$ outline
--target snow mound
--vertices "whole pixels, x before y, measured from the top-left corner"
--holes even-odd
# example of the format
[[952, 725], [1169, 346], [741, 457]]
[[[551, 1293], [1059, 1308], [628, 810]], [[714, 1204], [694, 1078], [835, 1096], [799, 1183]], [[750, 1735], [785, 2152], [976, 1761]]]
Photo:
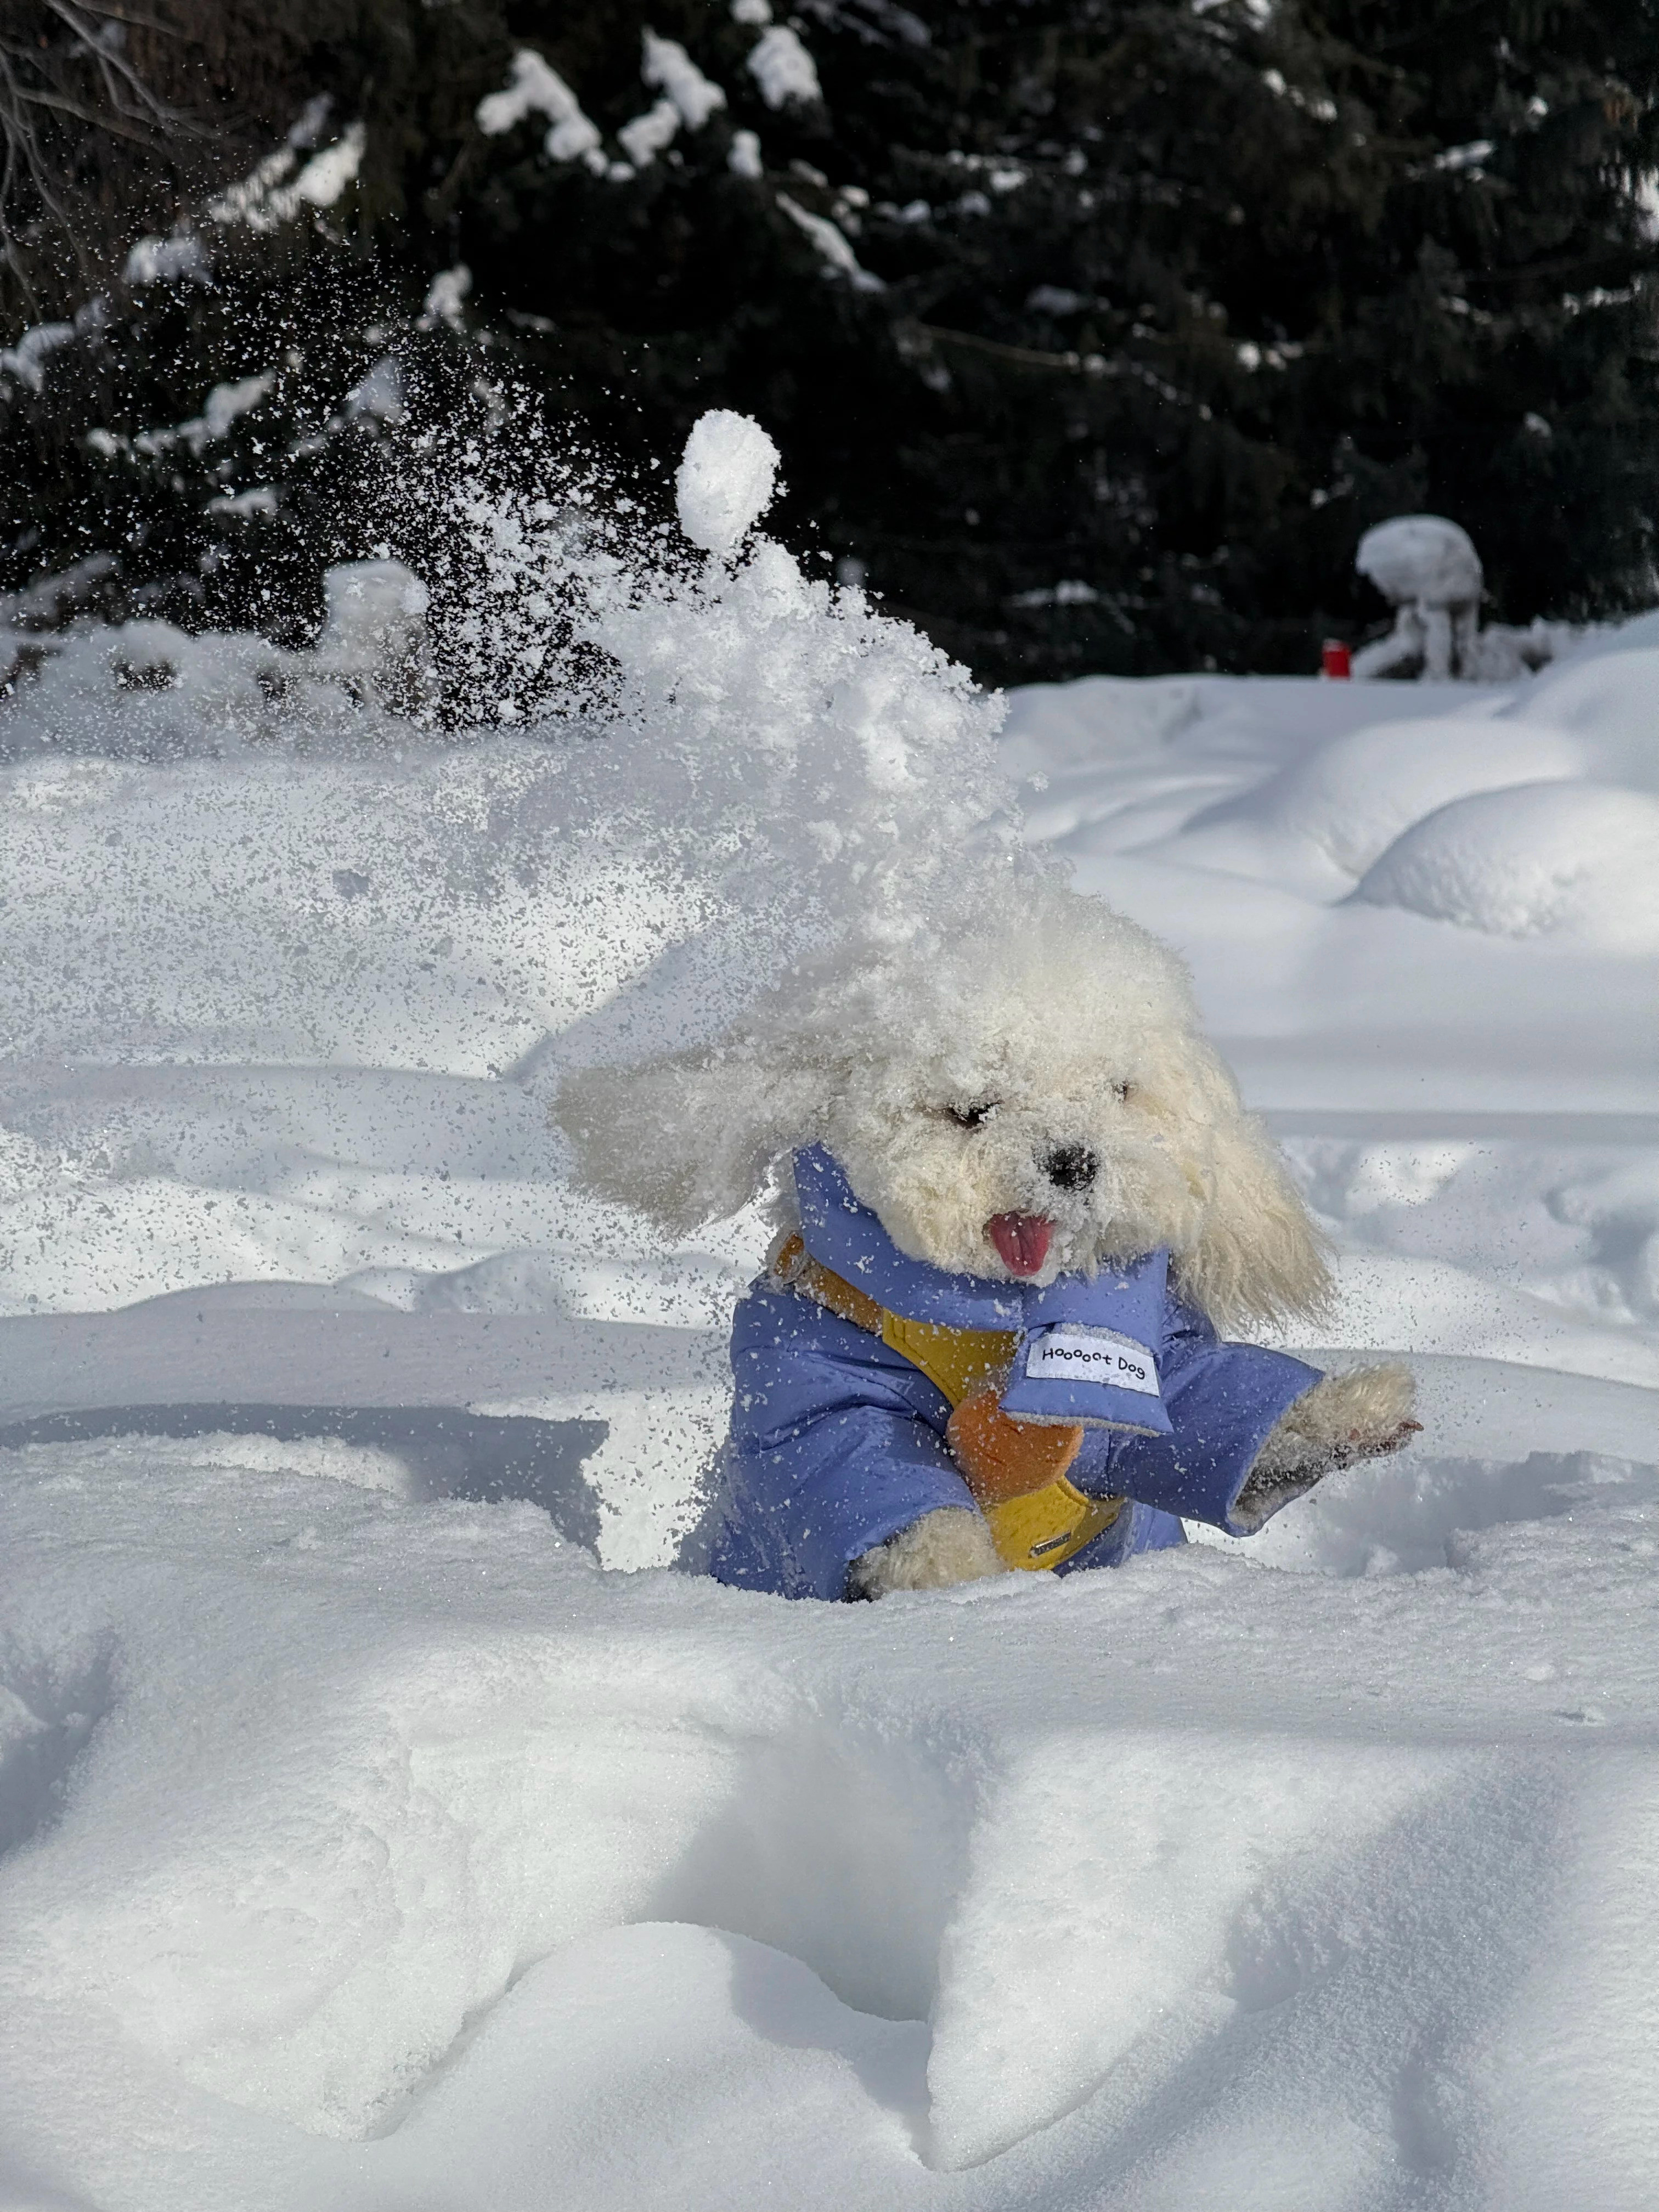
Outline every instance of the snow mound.
[[1227, 824], [1245, 824], [1286, 841], [1306, 841], [1339, 870], [1361, 875], [1407, 827], [1453, 800], [1527, 781], [1570, 778], [1583, 771], [1583, 754], [1571, 737], [1553, 728], [1513, 730], [1488, 719], [1439, 717], [1368, 726], [1333, 740], [1258, 789], [1202, 815], [1193, 825], [1194, 835]]
[[1659, 801], [1641, 793], [1587, 782], [1536, 783], [1471, 796], [1442, 807], [1401, 836], [1367, 872], [1353, 896], [1373, 904], [1395, 907], [1505, 936], [1566, 935], [1612, 951], [1659, 954]]
[[1520, 1521], [1545, 1523], [1578, 1514], [1646, 1519], [1659, 1504], [1659, 1470], [1602, 1454], [1534, 1451], [1518, 1462], [1473, 1457], [1420, 1458], [1384, 1470], [1376, 1465], [1355, 1472], [1338, 1486], [1322, 1486], [1296, 1513], [1270, 1522], [1253, 1554], [1259, 1564], [1292, 1571], [1367, 1577], [1426, 1572], [1466, 1563], [1472, 1536]]
[[1584, 774], [1601, 781], [1659, 792], [1659, 639], [1652, 636], [1658, 617], [1643, 617], [1613, 635], [1605, 649], [1577, 659], [1540, 677], [1502, 710], [1502, 720], [1516, 726], [1570, 732], [1578, 746]]
[[280, 745], [349, 751], [371, 740], [396, 744], [410, 733], [407, 723], [392, 718], [414, 711], [427, 696], [430, 665], [425, 586], [399, 562], [376, 559], [337, 565], [324, 575], [326, 622], [314, 648], [290, 652], [253, 633], [208, 631], [195, 635], [163, 621], [82, 622], [29, 641], [34, 671], [0, 694], [0, 765], [36, 756], [90, 755], [149, 761], [267, 754]]
[[1609, 653], [1659, 648], [1659, 607], [1616, 623], [1591, 625], [1584, 639], [1565, 660], [1575, 665], [1587, 659], [1599, 658]]
[[[1380, 861], [1409, 830], [1457, 802], [1544, 783], [1624, 787], [1636, 794], [1659, 789], [1654, 701], [1659, 700], [1659, 650], [1620, 641], [1508, 693], [1489, 694], [1450, 714], [1375, 721], [1320, 743], [1262, 781], [1197, 813], [1162, 850], [1191, 864], [1290, 880], [1307, 892], [1340, 897]], [[1384, 902], [1506, 934], [1540, 927], [1580, 929], [1570, 903], [1559, 923], [1479, 923], [1474, 905], [1461, 896], [1428, 905], [1390, 893]], [[1638, 927], [1634, 939], [1585, 919], [1586, 941], [1623, 945], [1647, 941]], [[1563, 801], [1586, 826], [1600, 802]], [[1500, 808], [1467, 819], [1495, 826], [1510, 818]], [[1512, 868], [1513, 856], [1493, 866]]]
[[724, 555], [733, 552], [772, 501], [780, 455], [771, 438], [752, 419], [728, 410], [713, 410], [701, 416], [689, 436], [676, 481], [678, 510], [682, 529], [691, 541], [709, 552]]
[[[1538, 2154], [1575, 2166], [1584, 2202], [1637, 2203], [1646, 2146], [1605, 2124], [1644, 2064], [1645, 1856], [1632, 1849], [1650, 1802], [1652, 1474], [1590, 1452], [1433, 1462], [1363, 1478], [1262, 1573], [1234, 1547], [1200, 1547], [1065, 1584], [1031, 1577], [866, 1608], [788, 1606], [677, 1576], [607, 1577], [528, 1505], [411, 1500], [374, 1462], [221, 1436], [48, 1444], [4, 1455], [0, 1804], [9, 1822], [0, 1929], [0, 2063], [13, 2157], [80, 2203], [362, 2211], [390, 2203], [686, 2208], [737, 2202], [908, 2208], [1379, 2203], [1425, 2139], [1437, 2145], [1425, 2204], [1567, 2203], [1522, 2185]], [[1235, 2186], [1241, 2128], [1261, 2138], [1249, 2189]], [[1559, 2070], [1561, 2033], [1572, 2033], [1590, 2081]], [[1331, 2197], [1330, 2112], [1339, 2111], [1342, 2196]]]

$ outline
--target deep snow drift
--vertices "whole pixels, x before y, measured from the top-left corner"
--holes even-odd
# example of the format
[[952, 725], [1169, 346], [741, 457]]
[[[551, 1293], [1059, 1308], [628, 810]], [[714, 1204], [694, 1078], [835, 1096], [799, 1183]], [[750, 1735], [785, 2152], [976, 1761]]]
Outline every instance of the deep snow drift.
[[[0, 2203], [109, 2208], [622, 2208], [739, 2204], [1167, 2208], [1637, 2207], [1653, 2172], [1655, 1193], [1650, 838], [1659, 624], [1506, 690], [1211, 679], [1088, 683], [1015, 695], [1006, 726], [926, 647], [743, 535], [708, 501], [711, 563], [645, 572], [623, 593], [566, 516], [495, 518], [499, 577], [585, 562], [577, 597], [620, 675], [587, 726], [421, 734], [422, 608], [385, 568], [344, 579], [317, 653], [85, 629], [0, 706], [0, 894], [6, 899], [0, 1154]], [[561, 1068], [707, 1032], [750, 978], [808, 939], [1018, 889], [1009, 787], [1038, 847], [1188, 951], [1211, 1023], [1340, 1245], [1335, 1345], [1407, 1350], [1419, 1365], [1427, 1431], [1407, 1458], [1334, 1480], [1267, 1533], [1061, 1583], [1038, 1576], [865, 1607], [789, 1607], [665, 1572], [723, 1413], [722, 1322], [763, 1236], [744, 1218], [673, 1249], [568, 1189], [544, 1104]], [[748, 446], [751, 512], [770, 482]]]

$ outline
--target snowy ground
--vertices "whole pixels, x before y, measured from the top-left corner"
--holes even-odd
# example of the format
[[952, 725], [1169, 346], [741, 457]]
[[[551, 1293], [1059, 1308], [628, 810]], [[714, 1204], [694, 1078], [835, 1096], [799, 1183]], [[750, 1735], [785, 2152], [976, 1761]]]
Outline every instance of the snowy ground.
[[1341, 1249], [1330, 1344], [1407, 1351], [1423, 1374], [1426, 1431], [1411, 1456], [1334, 1482], [1253, 1543], [1200, 1545], [1106, 1575], [839, 1608], [747, 1597], [662, 1570], [723, 1417], [722, 1322], [762, 1239], [744, 1219], [677, 1252], [571, 1191], [543, 1108], [559, 1066], [615, 1049], [651, 1001], [650, 953], [684, 929], [629, 854], [562, 840], [562, 769], [534, 734], [355, 748], [337, 714], [316, 743], [140, 760], [122, 737], [154, 703], [139, 684], [97, 739], [88, 690], [47, 742], [0, 708], [0, 2204], [49, 2207], [585, 2212], [674, 2205], [1249, 2209], [1637, 2207], [1655, 2172], [1654, 1416], [1659, 1285], [1652, 975], [1658, 650], [1653, 623], [1516, 690], [1198, 678], [1024, 692], [1001, 743], [1036, 836], [1189, 955], [1212, 1025]]

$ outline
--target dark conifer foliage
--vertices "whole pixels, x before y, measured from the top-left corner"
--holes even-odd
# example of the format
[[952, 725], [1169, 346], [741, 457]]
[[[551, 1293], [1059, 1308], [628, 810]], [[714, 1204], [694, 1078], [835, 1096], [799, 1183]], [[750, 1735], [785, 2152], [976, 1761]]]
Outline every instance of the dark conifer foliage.
[[[1388, 514], [1428, 507], [1468, 527], [1484, 556], [1497, 616], [1609, 614], [1654, 598], [1659, 446], [1659, 3], [1639, 0], [799, 0], [794, 12], [708, 0], [302, 0], [246, 24], [240, 65], [174, 0], [173, 59], [124, 46], [177, 125], [149, 117], [123, 201], [118, 132], [70, 123], [98, 185], [70, 213], [82, 263], [50, 292], [52, 211], [22, 200], [11, 270], [45, 305], [14, 301], [11, 326], [83, 299], [85, 267], [102, 270], [102, 318], [46, 362], [40, 392], [0, 376], [0, 416], [18, 505], [2, 586], [95, 550], [119, 555], [122, 585], [210, 617], [303, 625], [323, 561], [398, 538], [380, 481], [389, 416], [347, 397], [388, 354], [401, 360], [406, 416], [444, 417], [476, 389], [510, 382], [630, 459], [670, 453], [703, 407], [726, 404], [758, 415], [782, 447], [789, 489], [777, 525], [800, 546], [862, 565], [869, 583], [990, 680], [1190, 666], [1309, 669], [1327, 629], [1356, 634], [1381, 613], [1350, 571], [1358, 535]], [[366, 133], [350, 192], [266, 235], [201, 226], [214, 277], [193, 288], [123, 284], [120, 256], [167, 185], [185, 203], [250, 167], [319, 93]], [[553, 67], [589, 122], [550, 154], [547, 112], [487, 132], [477, 112], [526, 51]], [[134, 434], [193, 416], [215, 383], [270, 374], [270, 395], [201, 456], [134, 457]], [[677, 42], [725, 100], [647, 146], [630, 128], [668, 93], [641, 78], [646, 33]], [[431, 277], [463, 263], [472, 278], [459, 323], [421, 310]], [[762, 40], [795, 48], [791, 98], [756, 60]], [[281, 476], [275, 513], [231, 514], [227, 498]], [[94, 63], [63, 49], [92, 113]], [[64, 4], [26, 8], [70, 43]]]

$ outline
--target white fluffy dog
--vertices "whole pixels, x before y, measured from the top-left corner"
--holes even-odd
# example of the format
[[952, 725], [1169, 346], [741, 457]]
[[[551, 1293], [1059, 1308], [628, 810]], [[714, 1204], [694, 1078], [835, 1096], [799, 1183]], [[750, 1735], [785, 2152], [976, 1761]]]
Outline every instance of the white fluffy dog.
[[[1266, 1133], [1243, 1109], [1233, 1078], [1200, 1033], [1189, 976], [1171, 951], [1097, 902], [1048, 887], [1023, 904], [1017, 924], [830, 961], [800, 972], [719, 1045], [633, 1070], [588, 1070], [566, 1080], [556, 1107], [588, 1188], [636, 1207], [673, 1236], [738, 1209], [777, 1176], [780, 1233], [759, 1335], [751, 1326], [739, 1394], [777, 1390], [776, 1423], [751, 1440], [753, 1464], [771, 1464], [810, 1431], [823, 1446], [808, 1470], [784, 1470], [761, 1509], [787, 1523], [776, 1556], [797, 1559], [814, 1526], [833, 1524], [836, 1482], [860, 1491], [845, 1543], [881, 1532], [836, 1568], [749, 1576], [759, 1586], [860, 1596], [972, 1579], [1012, 1563], [993, 1536], [957, 1416], [877, 1337], [894, 1299], [872, 1303], [801, 1230], [789, 1157], [826, 1161], [852, 1194], [841, 1210], [878, 1224], [895, 1256], [880, 1281], [952, 1285], [995, 1317], [1015, 1298], [1032, 1315], [1066, 1314], [1066, 1295], [1166, 1252], [1170, 1308], [1207, 1340], [1316, 1309], [1329, 1290], [1322, 1243]], [[1398, 1448], [1412, 1431], [1410, 1376], [1382, 1364], [1321, 1378], [1307, 1369], [1279, 1381], [1265, 1429], [1205, 1516], [1243, 1533], [1332, 1468]], [[834, 1309], [809, 1356], [836, 1367], [836, 1390], [805, 1407], [776, 1364], [804, 1357], [793, 1319], [805, 1298]], [[1197, 1466], [1171, 1389], [1161, 1449]], [[849, 1426], [847, 1372], [878, 1362]], [[921, 1454], [938, 1458], [950, 1492], [916, 1488]], [[869, 1438], [878, 1431], [894, 1480], [884, 1487]], [[1156, 1470], [1146, 1479], [1158, 1500], [1175, 1494]], [[1002, 1432], [1054, 1425], [1041, 1412]], [[1260, 1364], [1285, 1356], [1223, 1345]]]

